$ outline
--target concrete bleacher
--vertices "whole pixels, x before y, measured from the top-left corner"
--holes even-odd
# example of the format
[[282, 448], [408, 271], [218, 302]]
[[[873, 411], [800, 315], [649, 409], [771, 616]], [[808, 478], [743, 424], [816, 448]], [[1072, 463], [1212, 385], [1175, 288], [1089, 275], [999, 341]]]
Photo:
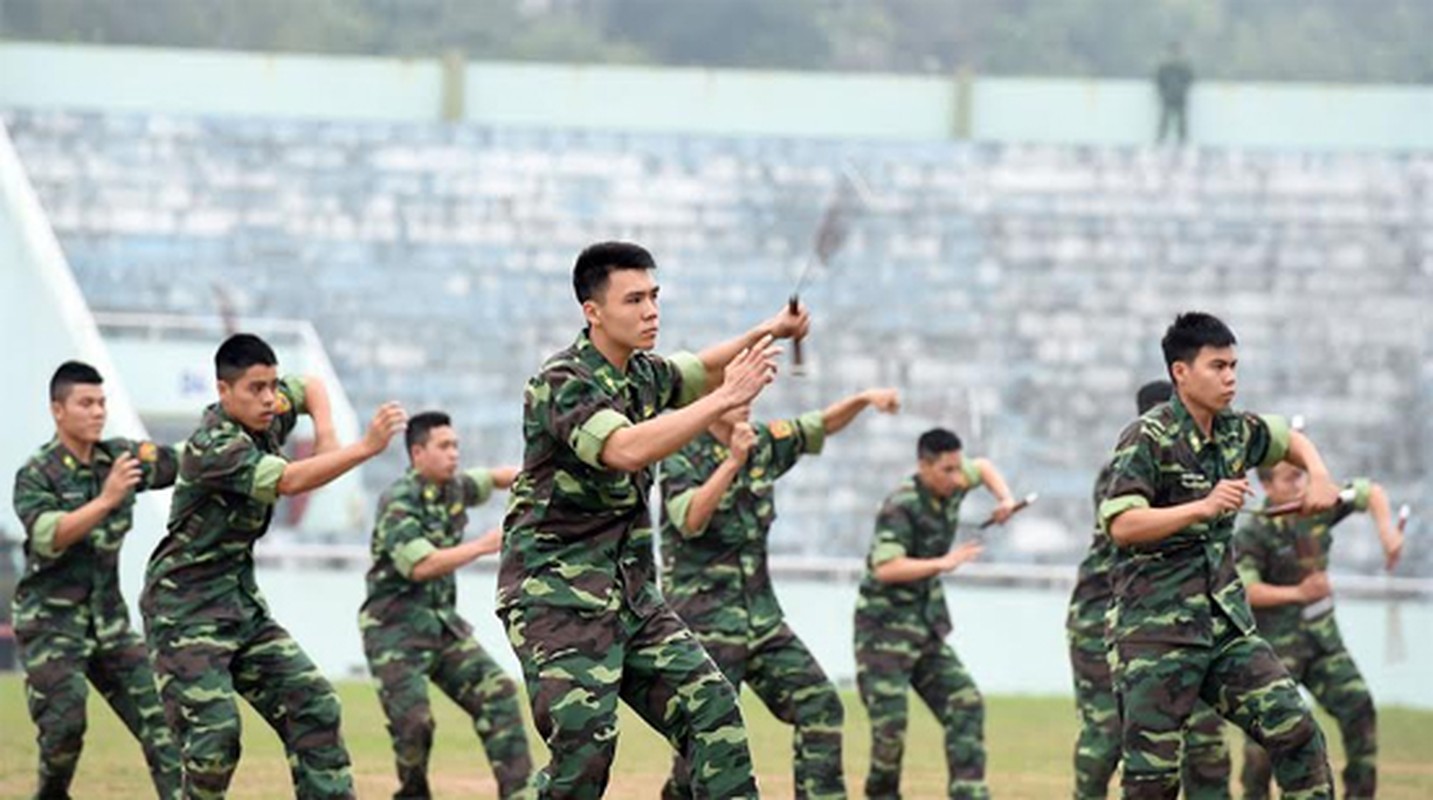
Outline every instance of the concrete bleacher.
[[[470, 461], [517, 460], [522, 384], [544, 356], [568, 343], [581, 323], [568, 280], [575, 252], [597, 238], [628, 238], [647, 244], [663, 266], [664, 350], [697, 346], [750, 325], [782, 303], [811, 248], [812, 235], [844, 169], [855, 170], [870, 188], [869, 206], [853, 218], [848, 244], [804, 292], [818, 319], [807, 349], [815, 374], [779, 383], [758, 413], [793, 413], [864, 386], [891, 383], [907, 391], [906, 415], [862, 420], [786, 481], [777, 549], [825, 555], [863, 553], [875, 503], [909, 468], [915, 435], [939, 421], [999, 462], [1018, 492], [1039, 491], [1044, 498], [1025, 525], [991, 544], [1006, 558], [1070, 559], [1088, 536], [1090, 480], [1131, 411], [1134, 387], [1163, 373], [1157, 338], [1177, 310], [1199, 307], [1224, 315], [1240, 335], [1244, 406], [1303, 415], [1339, 475], [1370, 474], [1417, 508], [1433, 508], [1433, 250], [1433, 154], [1379, 154], [849, 141], [611, 133], [406, 123], [226, 119], [135, 114], [8, 111], [4, 118], [83, 292], [94, 309], [214, 314], [216, 283], [233, 296], [241, 315], [310, 318], [361, 414], [389, 397], [454, 413]], [[1354, 534], [1339, 545], [1342, 564], [1373, 566], [1375, 537]], [[367, 474], [376, 482], [400, 469], [399, 447]]]

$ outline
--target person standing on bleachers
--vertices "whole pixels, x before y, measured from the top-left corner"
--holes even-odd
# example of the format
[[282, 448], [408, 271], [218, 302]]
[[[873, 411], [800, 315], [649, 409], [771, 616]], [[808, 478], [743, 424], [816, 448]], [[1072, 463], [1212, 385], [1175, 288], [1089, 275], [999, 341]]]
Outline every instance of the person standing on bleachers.
[[[277, 499], [317, 489], [381, 453], [407, 420], [401, 407], [391, 402], [377, 409], [362, 440], [345, 446], [337, 441], [326, 388], [317, 377], [278, 376], [276, 354], [260, 337], [242, 333], [227, 338], [214, 355], [219, 401], [208, 408], [180, 455], [178, 480], [165, 537], [151, 555], [140, 605], [166, 716], [181, 745], [185, 797], [221, 798], [226, 795], [241, 753], [241, 719], [236, 699], [242, 696], [282, 739], [297, 798], [352, 798], [354, 794], [350, 757], [340, 734], [340, 704], [336, 691], [286, 629], [273, 618], [256, 580], [253, 546], [269, 529]], [[290, 463], [281, 448], [305, 413], [315, 422], [315, 454]]]
[[516, 685], [474, 639], [472, 627], [456, 610], [456, 570], [501, 549], [501, 528], [464, 542], [468, 508], [487, 502], [495, 489], [509, 489], [517, 471], [510, 467], [459, 471], [459, 439], [448, 414], [430, 411], [411, 417], [405, 435], [411, 468], [384, 492], [379, 503], [371, 547], [373, 564], [367, 575], [367, 597], [358, 615], [364, 652], [378, 691], [394, 750], [400, 784], [395, 799], [429, 798], [428, 763], [436, 727], [427, 695], [430, 680], [470, 716], [497, 781], [499, 797], [509, 800], [525, 793], [531, 772], [531, 761]]
[[1157, 68], [1154, 79], [1160, 100], [1160, 112], [1157, 141], [1162, 143], [1172, 129], [1180, 145], [1186, 143], [1188, 136], [1188, 96], [1195, 78], [1191, 64], [1185, 56], [1182, 47], [1177, 41], [1170, 45], [1167, 57]]
[[56, 434], [16, 474], [14, 508], [25, 529], [25, 567], [14, 596], [14, 626], [24, 672], [28, 709], [36, 727], [40, 760], [38, 798], [67, 798], [83, 744], [88, 678], [140, 743], [158, 796], [164, 800], [180, 797], [180, 751], [167, 725], [144, 641], [130, 626], [128, 607], [121, 593], [118, 571], [120, 549], [131, 528], [135, 493], [173, 486], [178, 470], [175, 448], [150, 442], [101, 437], [108, 414], [102, 376], [90, 365], [69, 360], [55, 370], [49, 389]]

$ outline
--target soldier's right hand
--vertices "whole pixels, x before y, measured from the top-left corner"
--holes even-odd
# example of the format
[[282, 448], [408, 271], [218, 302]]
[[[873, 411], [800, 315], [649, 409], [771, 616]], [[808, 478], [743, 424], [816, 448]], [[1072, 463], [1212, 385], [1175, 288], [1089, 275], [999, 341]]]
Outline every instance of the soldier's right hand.
[[1234, 512], [1242, 507], [1249, 492], [1249, 487], [1247, 479], [1226, 479], [1219, 482], [1203, 500], [1204, 506], [1204, 519], [1211, 519], [1226, 513]]
[[101, 495], [110, 506], [118, 506], [140, 482], [142, 475], [140, 461], [129, 453], [122, 453], [115, 460], [101, 490]]
[[1312, 572], [1303, 578], [1298, 585], [1299, 594], [1304, 604], [1316, 602], [1332, 595], [1332, 589], [1326, 572], [1320, 570]]
[[388, 402], [379, 407], [376, 411], [365, 434], [364, 443], [369, 452], [376, 455], [385, 449], [393, 436], [404, 430], [407, 422], [406, 412], [398, 402]]
[[474, 540], [474, 545], [477, 551], [479, 557], [500, 552], [502, 547], [502, 541], [503, 533], [501, 527], [495, 527], [485, 532], [486, 533]]
[[738, 422], [734, 427], [731, 438], [730, 459], [740, 466], [745, 464], [756, 441], [755, 429], [747, 422]]
[[750, 404], [766, 385], [774, 380], [777, 370], [777, 357], [782, 350], [772, 344], [772, 339], [769, 335], [763, 337], [757, 344], [739, 353], [725, 368], [723, 383], [720, 390], [727, 395], [727, 401], [732, 407]]
[[952, 571], [961, 565], [977, 558], [983, 550], [983, 544], [973, 541], [967, 541], [958, 545], [942, 557], [942, 572], [948, 572]]

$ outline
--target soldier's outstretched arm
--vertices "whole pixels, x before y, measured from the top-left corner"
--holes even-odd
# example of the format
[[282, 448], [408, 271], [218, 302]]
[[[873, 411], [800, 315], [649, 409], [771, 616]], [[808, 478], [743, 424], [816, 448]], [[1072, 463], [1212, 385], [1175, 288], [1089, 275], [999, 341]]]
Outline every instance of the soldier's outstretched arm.
[[682, 408], [635, 425], [626, 424], [608, 434], [601, 447], [599, 458], [602, 464], [609, 469], [630, 472], [642, 469], [674, 453], [729, 410], [750, 404], [775, 377], [780, 349], [772, 346], [770, 336], [764, 336], [752, 347], [739, 354], [726, 369], [723, 382], [718, 389]]
[[493, 480], [494, 489], [505, 490], [510, 488], [514, 482], [519, 471], [517, 467], [506, 466], [490, 468], [488, 471]]
[[363, 438], [354, 443], [286, 465], [277, 485], [278, 495], [293, 495], [313, 490], [330, 482], [359, 464], [381, 453], [394, 435], [402, 430], [406, 424], [406, 415], [398, 403], [386, 403], [377, 410]]
[[786, 305], [777, 314], [736, 337], [706, 348], [698, 356], [706, 372], [708, 388], [722, 384], [727, 365], [742, 352], [751, 348], [767, 337], [774, 340], [804, 337], [809, 329], [810, 321], [809, 315], [804, 306], [800, 306], [795, 314]]
[[313, 422], [315, 434], [314, 443], [314, 454], [324, 454], [338, 449], [339, 442], [332, 418], [332, 407], [326, 384], [319, 377], [310, 375], [304, 377], [304, 390], [307, 412]]
[[1395, 524], [1390, 502], [1386, 490], [1378, 482], [1369, 482], [1368, 509], [1375, 522], [1380, 540], [1385, 556], [1385, 568], [1390, 571], [1396, 567], [1400, 559], [1404, 544], [1404, 535]]
[[1308, 472], [1309, 484], [1304, 494], [1302, 513], [1307, 514], [1319, 513], [1334, 508], [1339, 501], [1339, 487], [1334, 483], [1322, 458], [1314, 444], [1301, 431], [1292, 431], [1290, 435], [1288, 448], [1284, 460]]
[[837, 401], [826, 407], [822, 413], [822, 420], [825, 436], [833, 435], [844, 429], [866, 408], [873, 407], [884, 413], [894, 413], [899, 410], [899, 394], [894, 388], [872, 388]]
[[493, 528], [480, 537], [450, 547], [437, 549], [422, 558], [413, 566], [410, 578], [416, 581], [426, 581], [447, 575], [483, 556], [498, 552], [501, 548], [501, 540], [502, 532], [500, 528]]
[[935, 558], [918, 558], [903, 556], [891, 559], [876, 566], [873, 572], [874, 577], [883, 583], [909, 583], [923, 580], [954, 570], [959, 566], [978, 557], [983, 548], [978, 542], [968, 541], [958, 545], [946, 554]]
[[1008, 484], [1001, 473], [989, 459], [983, 458], [975, 458], [974, 463], [981, 477], [981, 481], [988, 491], [997, 501], [997, 506], [992, 512], [992, 519], [997, 523], [1003, 524], [1014, 513], [1017, 503], [1010, 490]]

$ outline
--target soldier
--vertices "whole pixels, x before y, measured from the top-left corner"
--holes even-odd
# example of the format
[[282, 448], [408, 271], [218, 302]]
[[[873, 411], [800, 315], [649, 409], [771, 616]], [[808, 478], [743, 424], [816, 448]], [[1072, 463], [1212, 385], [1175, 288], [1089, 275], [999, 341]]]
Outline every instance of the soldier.
[[[772, 589], [767, 560], [767, 539], [776, 514], [773, 495], [775, 481], [791, 469], [802, 455], [820, 453], [826, 438], [841, 431], [867, 406], [894, 414], [899, 399], [894, 389], [871, 389], [791, 420], [751, 425], [744, 407], [728, 413], [662, 464], [662, 493], [666, 512], [662, 526], [663, 590], [672, 608], [686, 623], [735, 689], [746, 681], [778, 719], [794, 726], [795, 789], [797, 797], [828, 798], [845, 797], [841, 752], [843, 710], [839, 693], [805, 646], [785, 622], [783, 612]], [[688, 767], [678, 759], [663, 794], [670, 799], [690, 797]]]
[[1172, 130], [1181, 145], [1187, 141], [1188, 127], [1188, 95], [1194, 79], [1194, 72], [1179, 43], [1175, 42], [1170, 45], [1167, 57], [1158, 66], [1155, 76], [1155, 82], [1160, 101], [1160, 108], [1157, 141], [1162, 143]]
[[[223, 797], [240, 754], [240, 719], [234, 694], [241, 696], [276, 730], [286, 748], [296, 796], [303, 798], [353, 797], [350, 763], [339, 732], [339, 700], [332, 687], [284, 628], [274, 621], [254, 579], [253, 544], [267, 532], [277, 498], [317, 489], [381, 452], [405, 421], [402, 409], [391, 403], [380, 407], [361, 441], [340, 447], [334, 434], [326, 388], [317, 378], [278, 377], [276, 356], [264, 341], [250, 334], [235, 334], [220, 346], [215, 357], [219, 402], [210, 406], [182, 452], [167, 534], [150, 558], [140, 607], [167, 717], [183, 751], [184, 791], [187, 798]], [[280, 448], [305, 412], [315, 421], [315, 456], [289, 463]]]
[[571, 346], [551, 357], [527, 385], [524, 412], [525, 460], [509, 502], [499, 577], [498, 611], [521, 663], [537, 729], [549, 748], [550, 760], [536, 780], [541, 796], [589, 798], [603, 794], [616, 744], [616, 705], [619, 697], [666, 738], [694, 768], [693, 793], [699, 797], [755, 796], [751, 762], [736, 693], [684, 624], [665, 604], [656, 586], [648, 496], [651, 466], [674, 452], [730, 410], [750, 403], [777, 371], [770, 339], [804, 335], [808, 322], [805, 312], [784, 311], [745, 334], [694, 356], [684, 353], [665, 358], [645, 352], [655, 345], [659, 324], [653, 258], [640, 246], [609, 241], [584, 249], [574, 267], [574, 288], [588, 325]]
[[[1373, 699], [1341, 636], [1334, 617], [1331, 590], [1326, 574], [1333, 527], [1355, 511], [1370, 511], [1378, 530], [1388, 570], [1394, 569], [1401, 555], [1404, 537], [1394, 524], [1387, 495], [1381, 486], [1363, 477], [1347, 485], [1353, 492], [1352, 502], [1341, 502], [1334, 509], [1312, 517], [1253, 517], [1236, 532], [1237, 569], [1245, 584], [1260, 636], [1271, 644], [1286, 668], [1338, 722], [1347, 758], [1343, 776], [1346, 798], [1374, 798], [1376, 787], [1376, 717]], [[1279, 505], [1299, 500], [1306, 488], [1307, 473], [1287, 463], [1258, 470], [1268, 504]], [[1241, 779], [1246, 800], [1268, 798], [1271, 769], [1268, 754], [1253, 741], [1246, 741]]]
[[[1109, 537], [1097, 525], [1088, 552], [1080, 567], [1067, 618], [1067, 628], [1080, 728], [1074, 759], [1076, 779], [1074, 799], [1106, 798], [1110, 779], [1120, 759], [1120, 720], [1110, 676], [1109, 647], [1106, 638], [1106, 619], [1111, 597], [1109, 575], [1116, 551]], [[1186, 800], [1221, 800], [1229, 797], [1230, 758], [1222, 731], [1223, 721], [1211, 707], [1200, 701], [1183, 732], [1182, 779]], [[1169, 400], [1174, 387], [1167, 381], [1154, 381], [1140, 388], [1136, 400], [1140, 415]], [[1107, 463], [1096, 480], [1094, 492], [1096, 508], [1110, 479], [1111, 466]]]
[[1123, 785], [1125, 798], [1175, 798], [1179, 790], [1179, 734], [1200, 698], [1271, 750], [1283, 795], [1291, 800], [1332, 797], [1324, 740], [1294, 684], [1269, 645], [1254, 634], [1254, 622], [1232, 558], [1232, 521], [1248, 490], [1246, 470], [1287, 460], [1307, 468], [1313, 477], [1303, 505], [1309, 512], [1321, 512], [1334, 504], [1338, 494], [1314, 445], [1281, 418], [1231, 411], [1236, 385], [1236, 337], [1219, 319], [1193, 311], [1179, 316], [1166, 332], [1161, 346], [1177, 395], [1127, 427], [1115, 452], [1110, 483], [1100, 507], [1100, 521], [1119, 548], [1111, 578], [1114, 595], [1109, 634], [1116, 657], [1113, 678], [1122, 713]]
[[986, 798], [983, 698], [946, 638], [952, 629], [940, 576], [977, 557], [982, 547], [970, 540], [952, 548], [958, 530], [960, 505], [969, 492], [983, 484], [998, 502], [993, 517], [1002, 524], [1016, 507], [1002, 474], [985, 458], [964, 458], [960, 437], [940, 427], [923, 434], [917, 444], [917, 471], [888, 496], [880, 510], [855, 613], [855, 653], [859, 694], [870, 718], [872, 729], [871, 767], [864, 788], [869, 798], [898, 798], [907, 718], [908, 689], [913, 687], [944, 728], [948, 771], [948, 793], [950, 798]]
[[159, 798], [178, 798], [180, 787], [180, 753], [167, 726], [143, 640], [131, 627], [118, 576], [119, 551], [131, 526], [135, 492], [172, 486], [177, 472], [175, 449], [152, 442], [102, 437], [107, 411], [102, 376], [90, 365], [69, 360], [55, 370], [49, 389], [56, 434], [17, 473], [14, 495], [15, 510], [25, 529], [25, 569], [14, 595], [14, 624], [25, 675], [29, 712], [36, 725], [40, 760], [37, 798], [67, 798], [82, 747], [86, 721], [87, 680], [95, 686], [141, 745]]
[[474, 640], [471, 625], [456, 613], [456, 570], [483, 556], [500, 551], [502, 530], [495, 528], [469, 542], [462, 542], [468, 508], [486, 502], [495, 489], [509, 489], [517, 470], [510, 468], [459, 470], [458, 436], [446, 414], [430, 411], [410, 418], [405, 437], [412, 468], [381, 497], [372, 542], [373, 565], [367, 576], [368, 596], [359, 617], [366, 658], [377, 684], [395, 753], [400, 786], [394, 798], [430, 798], [426, 771], [435, 727], [428, 700], [427, 681], [431, 680], [469, 714], [495, 774], [501, 798], [522, 796], [532, 768], [515, 684]]

